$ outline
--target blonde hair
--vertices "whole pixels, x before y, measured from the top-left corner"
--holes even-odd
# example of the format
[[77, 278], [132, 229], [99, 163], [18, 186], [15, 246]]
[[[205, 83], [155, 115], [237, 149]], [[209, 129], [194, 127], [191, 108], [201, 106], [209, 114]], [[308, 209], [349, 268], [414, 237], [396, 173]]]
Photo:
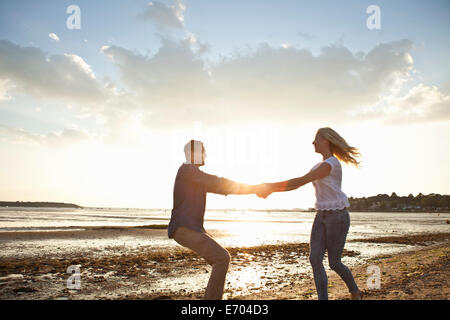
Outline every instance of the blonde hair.
[[357, 148], [351, 146], [335, 131], [328, 127], [320, 128], [317, 133], [322, 137], [329, 141], [330, 145], [330, 150], [337, 158], [345, 163], [355, 165], [353, 166], [358, 167], [360, 163], [354, 158], [361, 156]]

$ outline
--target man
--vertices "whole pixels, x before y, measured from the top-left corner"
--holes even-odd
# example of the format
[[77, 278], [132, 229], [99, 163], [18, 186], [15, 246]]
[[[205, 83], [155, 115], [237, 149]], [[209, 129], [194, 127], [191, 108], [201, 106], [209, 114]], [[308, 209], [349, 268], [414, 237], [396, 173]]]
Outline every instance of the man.
[[204, 298], [208, 300], [221, 300], [223, 294], [225, 279], [230, 260], [230, 253], [214, 240], [211, 236], [207, 234], [203, 226], [206, 202], [206, 196], [207, 192], [225, 195], [232, 194], [257, 194], [264, 199], [270, 192], [265, 184], [254, 185], [241, 184], [225, 178], [205, 173], [198, 168], [203, 165], [206, 155], [203, 142], [192, 140], [186, 144], [184, 150], [187, 161], [180, 166], [175, 180], [173, 198], [173, 207], [167, 235], [181, 245], [194, 251], [206, 260], [213, 268], [209, 279]]

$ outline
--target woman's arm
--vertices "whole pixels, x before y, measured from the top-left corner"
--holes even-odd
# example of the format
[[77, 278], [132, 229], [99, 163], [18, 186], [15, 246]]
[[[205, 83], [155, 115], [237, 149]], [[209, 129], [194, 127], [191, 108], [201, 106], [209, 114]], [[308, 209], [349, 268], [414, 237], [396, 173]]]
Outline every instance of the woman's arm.
[[304, 176], [283, 181], [274, 183], [268, 183], [272, 192], [277, 192], [290, 191], [298, 188], [306, 184], [315, 180], [321, 179], [329, 175], [331, 171], [331, 165], [327, 163], [322, 163], [319, 167], [311, 171]]

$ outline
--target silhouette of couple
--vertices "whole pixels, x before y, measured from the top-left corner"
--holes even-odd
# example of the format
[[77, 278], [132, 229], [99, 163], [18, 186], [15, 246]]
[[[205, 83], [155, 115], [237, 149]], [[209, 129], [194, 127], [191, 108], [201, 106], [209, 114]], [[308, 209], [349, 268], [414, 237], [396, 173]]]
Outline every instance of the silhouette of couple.
[[313, 144], [316, 152], [323, 156], [323, 162], [318, 163], [304, 176], [280, 182], [251, 185], [239, 183], [225, 178], [205, 173], [198, 168], [205, 163], [206, 154], [203, 142], [192, 140], [185, 145], [184, 150], [187, 161], [181, 165], [176, 176], [173, 194], [173, 208], [167, 234], [179, 244], [192, 250], [205, 259], [212, 267], [210, 278], [207, 285], [204, 298], [208, 300], [217, 300], [222, 299], [226, 275], [231, 258], [229, 252], [213, 239], [205, 230], [203, 226], [207, 192], [225, 195], [232, 194], [255, 194], [259, 197], [266, 198], [273, 192], [281, 192], [293, 190], [310, 182], [314, 184], [316, 199], [315, 207], [317, 211], [311, 230], [309, 259], [311, 264], [317, 293], [320, 300], [328, 299], [328, 292], [327, 275], [322, 262], [327, 250], [330, 268], [339, 274], [346, 284], [349, 290], [351, 299], [361, 299], [362, 295], [356, 284], [351, 272], [341, 261], [341, 257], [350, 223], [350, 218], [347, 209], [349, 205], [348, 199], [341, 189], [342, 173], [340, 161], [358, 166], [358, 161], [354, 158], [360, 155], [357, 149], [349, 145], [337, 132], [330, 128], [322, 128], [317, 131]]

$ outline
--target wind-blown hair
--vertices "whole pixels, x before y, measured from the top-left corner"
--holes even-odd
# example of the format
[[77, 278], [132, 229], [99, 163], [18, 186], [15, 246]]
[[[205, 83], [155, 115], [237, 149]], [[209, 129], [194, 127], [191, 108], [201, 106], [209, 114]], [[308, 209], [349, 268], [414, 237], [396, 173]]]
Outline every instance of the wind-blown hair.
[[330, 145], [330, 150], [337, 158], [345, 163], [355, 165], [353, 166], [358, 167], [360, 163], [354, 157], [361, 157], [361, 155], [358, 150], [358, 149], [354, 147], [349, 145], [337, 132], [332, 129], [328, 127], [324, 127], [319, 129], [317, 133], [322, 137], [329, 141]]

